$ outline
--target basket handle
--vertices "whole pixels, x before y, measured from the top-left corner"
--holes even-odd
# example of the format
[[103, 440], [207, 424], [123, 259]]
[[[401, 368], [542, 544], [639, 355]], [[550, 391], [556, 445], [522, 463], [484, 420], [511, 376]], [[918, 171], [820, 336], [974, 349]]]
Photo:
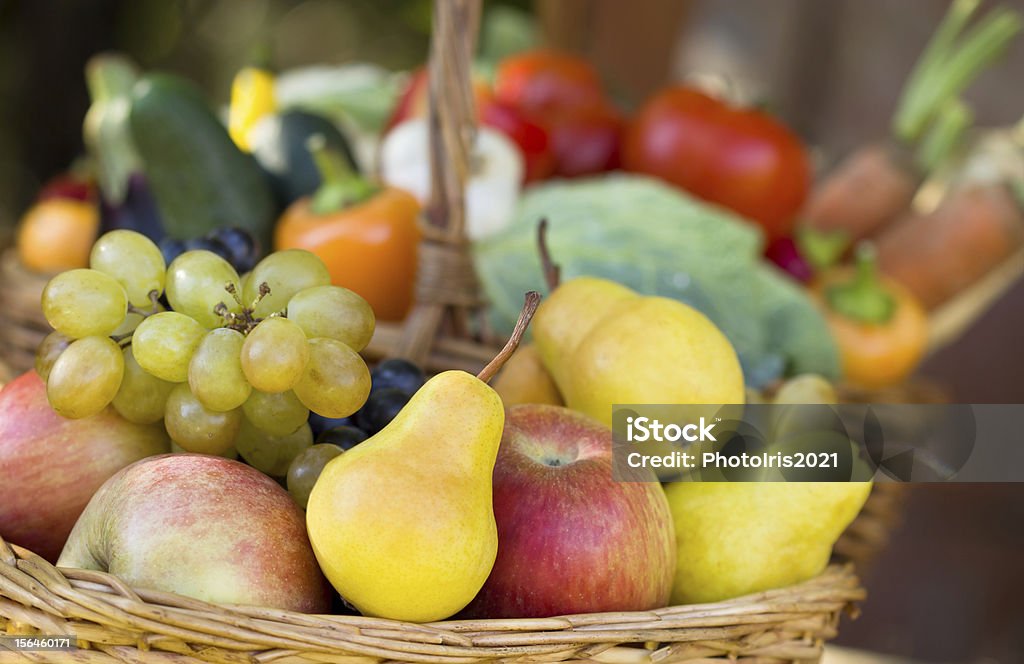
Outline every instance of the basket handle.
[[416, 303], [407, 318], [393, 353], [422, 365], [429, 356], [443, 325], [450, 322], [449, 336], [469, 338], [469, 314], [479, 311], [484, 303], [473, 264], [466, 232], [465, 188], [473, 167], [471, 150], [477, 129], [471, 70], [481, 12], [481, 0], [435, 0], [433, 14], [433, 29], [428, 67], [430, 147], [432, 194], [427, 210], [416, 281]]

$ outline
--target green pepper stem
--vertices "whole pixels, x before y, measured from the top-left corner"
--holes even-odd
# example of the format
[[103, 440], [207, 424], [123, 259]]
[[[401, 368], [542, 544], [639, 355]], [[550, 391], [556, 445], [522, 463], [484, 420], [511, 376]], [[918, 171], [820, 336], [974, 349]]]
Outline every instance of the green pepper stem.
[[798, 230], [795, 238], [801, 254], [805, 257], [814, 269], [819, 271], [833, 266], [846, 251], [850, 244], [849, 234], [841, 230], [827, 232], [805, 227]]
[[848, 282], [833, 285], [826, 290], [827, 305], [834, 311], [847, 318], [866, 324], [880, 325], [889, 321], [895, 312], [896, 303], [893, 297], [885, 288], [878, 275], [876, 252], [870, 244], [863, 243], [858, 246], [856, 254], [856, 274]]
[[327, 215], [364, 201], [376, 192], [376, 187], [366, 180], [352, 171], [345, 159], [338, 151], [328, 146], [324, 137], [320, 133], [310, 137], [307, 142], [307, 148], [310, 152], [321, 178], [321, 185], [313, 195], [311, 202], [311, 210], [318, 215]]
[[963, 31], [978, 5], [977, 0], [956, 0], [923, 53], [907, 83], [893, 119], [893, 132], [897, 139], [910, 144], [916, 143], [931, 121], [946, 103], [960, 94], [980, 73], [1000, 56], [1021, 27], [1021, 19], [1017, 13], [1005, 8], [997, 8], [964, 35]]

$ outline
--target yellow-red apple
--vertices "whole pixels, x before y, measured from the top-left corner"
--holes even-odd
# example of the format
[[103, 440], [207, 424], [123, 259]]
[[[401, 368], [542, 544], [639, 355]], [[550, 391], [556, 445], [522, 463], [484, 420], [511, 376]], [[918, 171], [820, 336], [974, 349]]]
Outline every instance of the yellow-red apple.
[[330, 589], [316, 561], [306, 532], [304, 515], [286, 491], [273, 480], [246, 464], [220, 457], [192, 454], [171, 454], [140, 461], [115, 474], [95, 494], [72, 531], [57, 564], [62, 566], [107, 571], [135, 587], [172, 592], [216, 603], [250, 605], [321, 614], [330, 608]]
[[75, 522], [96, 490], [111, 476], [124, 467], [145, 457], [165, 453], [169, 450], [169, 440], [162, 426], [144, 426], [127, 422], [111, 408], [93, 417], [76, 420], [61, 418], [48, 404], [44, 381], [31, 370], [5, 386], [0, 393], [0, 534], [8, 541], [26, 548], [53, 562], [59, 554]]

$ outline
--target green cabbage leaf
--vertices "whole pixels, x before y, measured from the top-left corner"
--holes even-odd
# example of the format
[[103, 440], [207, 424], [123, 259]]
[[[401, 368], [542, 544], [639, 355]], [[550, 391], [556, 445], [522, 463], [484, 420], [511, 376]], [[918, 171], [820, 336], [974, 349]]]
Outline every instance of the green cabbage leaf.
[[618, 173], [585, 179], [556, 181], [528, 189], [522, 197], [512, 224], [500, 233], [474, 245], [475, 265], [491, 305], [491, 323], [499, 332], [510, 333], [521, 306], [524, 291], [545, 289], [536, 243], [537, 224], [543, 217], [549, 221], [548, 244], [553, 260], [560, 266], [563, 280], [585, 275], [609, 278], [645, 294], [671, 297], [693, 306], [710, 318], [728, 337], [740, 358], [748, 385], [758, 388], [789, 374], [813, 372], [835, 379], [840, 372], [836, 348], [823, 318], [802, 287], [762, 258], [763, 240], [759, 230], [728, 211], [706, 203], [650, 178]]

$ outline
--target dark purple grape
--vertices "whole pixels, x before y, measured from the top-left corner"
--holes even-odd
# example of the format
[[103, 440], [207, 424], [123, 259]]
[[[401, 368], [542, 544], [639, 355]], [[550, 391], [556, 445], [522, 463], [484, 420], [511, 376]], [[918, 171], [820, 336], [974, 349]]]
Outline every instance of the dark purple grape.
[[261, 255], [261, 249], [258, 240], [250, 233], [244, 229], [237, 227], [221, 227], [211, 232], [207, 237], [216, 241], [223, 245], [229, 253], [228, 260], [240, 274], [250, 271], [254, 268]]
[[371, 394], [386, 388], [397, 388], [409, 396], [415, 393], [425, 382], [425, 376], [422, 370], [413, 363], [403, 359], [394, 358], [383, 361], [374, 368], [371, 373]]
[[362, 429], [372, 435], [378, 432], [391, 422], [398, 413], [409, 401], [410, 395], [400, 388], [394, 387], [385, 387], [371, 393], [366, 403], [355, 415], [357, 425]]
[[316, 444], [330, 444], [338, 446], [344, 450], [348, 450], [367, 439], [369, 437], [366, 432], [354, 426], [343, 425], [322, 432], [316, 439]]
[[166, 264], [169, 265], [178, 256], [187, 250], [185, 241], [169, 237], [165, 237], [158, 245], [163, 255]]
[[201, 238], [193, 238], [186, 241], [185, 246], [188, 251], [201, 250], [209, 251], [216, 254], [229, 262], [231, 257], [228, 249], [220, 241], [207, 237]]
[[336, 418], [328, 418], [311, 411], [308, 420], [311, 429], [315, 438], [327, 430], [343, 426], [356, 426], [352, 417]]

